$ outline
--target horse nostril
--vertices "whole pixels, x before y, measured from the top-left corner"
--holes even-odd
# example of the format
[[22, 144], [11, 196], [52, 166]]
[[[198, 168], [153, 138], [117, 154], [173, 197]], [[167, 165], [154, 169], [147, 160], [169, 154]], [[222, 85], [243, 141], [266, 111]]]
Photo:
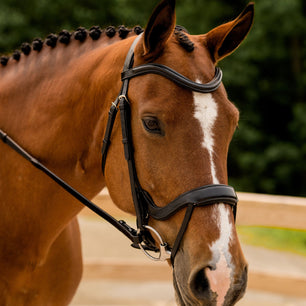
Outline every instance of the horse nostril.
[[210, 289], [210, 285], [208, 279], [206, 275], [205, 270], [210, 268], [204, 268], [195, 273], [192, 277], [190, 281], [190, 288], [193, 294], [197, 299], [202, 300], [211, 300], [213, 292]]

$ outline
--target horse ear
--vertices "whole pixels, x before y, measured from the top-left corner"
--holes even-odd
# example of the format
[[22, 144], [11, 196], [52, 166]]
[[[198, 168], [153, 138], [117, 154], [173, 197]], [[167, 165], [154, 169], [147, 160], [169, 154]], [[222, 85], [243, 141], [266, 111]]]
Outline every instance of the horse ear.
[[241, 43], [247, 35], [253, 23], [254, 13], [254, 3], [249, 3], [242, 13], [234, 20], [217, 27], [206, 34], [205, 37], [206, 43], [215, 62], [219, 61], [233, 52]]
[[173, 32], [175, 25], [176, 18], [175, 13], [175, 0], [162, 0], [155, 9], [150, 18], [146, 27], [144, 35], [144, 55], [145, 59], [157, 57], [162, 51], [166, 43], [170, 36]]

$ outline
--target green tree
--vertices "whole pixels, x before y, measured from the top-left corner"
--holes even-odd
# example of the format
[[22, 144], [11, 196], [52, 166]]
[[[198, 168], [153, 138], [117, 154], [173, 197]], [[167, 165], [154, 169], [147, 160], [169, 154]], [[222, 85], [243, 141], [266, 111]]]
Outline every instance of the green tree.
[[225, 80], [230, 95], [240, 108], [241, 112], [240, 128], [235, 137], [230, 153], [229, 166], [233, 184], [237, 185], [238, 189], [259, 192], [298, 195], [306, 195], [306, 152], [305, 148], [306, 138], [305, 130], [306, 126], [305, 58], [306, 54], [305, 43], [306, 24], [305, 3], [301, 0], [262, 0], [256, 2], [256, 15], [254, 27], [248, 39], [241, 49], [224, 62]]

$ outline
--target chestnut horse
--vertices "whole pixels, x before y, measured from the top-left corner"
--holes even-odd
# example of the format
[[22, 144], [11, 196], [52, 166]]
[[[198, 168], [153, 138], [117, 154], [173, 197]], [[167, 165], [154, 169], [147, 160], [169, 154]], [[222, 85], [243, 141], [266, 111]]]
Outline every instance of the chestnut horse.
[[[115, 204], [124, 211], [135, 214], [128, 172], [122, 145], [120, 119], [115, 120], [103, 175], [101, 168], [101, 149], [111, 103], [115, 100], [121, 87], [120, 76], [129, 48], [141, 30], [137, 26], [133, 32], [121, 26], [118, 32], [111, 28], [103, 31], [94, 26], [89, 32], [81, 28], [72, 34], [64, 30], [59, 36], [51, 35], [43, 42], [37, 38], [31, 45], [25, 44], [9, 58], [1, 57], [0, 80], [0, 127], [43, 164], [87, 197], [92, 198], [106, 186]], [[211, 93], [201, 93], [189, 90], [160, 75], [148, 74], [130, 79], [128, 94], [131, 110], [131, 125], [135, 162], [139, 183], [150, 194], [156, 205], [163, 207], [186, 191], [210, 184], [227, 184], [227, 155], [229, 144], [238, 122], [239, 111], [229, 100], [222, 84]], [[5, 144], [0, 142], [0, 206], [1, 210], [0, 237], [0, 305], [67, 305], [71, 300], [82, 277], [82, 262], [80, 236], [77, 216], [83, 206]], [[236, 233], [231, 206], [221, 203], [195, 208], [178, 249], [173, 265], [173, 280], [178, 305], [233, 305], [244, 295], [247, 279], [247, 266]], [[254, 9], [252, 3], [234, 20], [217, 27], [203, 35], [189, 35], [183, 27], [175, 28], [175, 0], [163, 0], [155, 9], [134, 51], [134, 67], [151, 62], [166, 65], [195, 82], [206, 83], [213, 79], [217, 63], [236, 49], [247, 35], [252, 24]], [[148, 219], [149, 225], [155, 228], [169, 245], [173, 246], [184, 217], [184, 208], [165, 220]]]

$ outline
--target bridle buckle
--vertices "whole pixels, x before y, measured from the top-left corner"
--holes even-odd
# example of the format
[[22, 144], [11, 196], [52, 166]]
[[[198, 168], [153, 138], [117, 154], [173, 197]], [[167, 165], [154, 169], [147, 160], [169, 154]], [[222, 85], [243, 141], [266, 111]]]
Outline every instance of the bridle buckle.
[[118, 99], [119, 101], [124, 100], [127, 102], [128, 102], [128, 100], [126, 96], [127, 95], [122, 94], [118, 96]]

